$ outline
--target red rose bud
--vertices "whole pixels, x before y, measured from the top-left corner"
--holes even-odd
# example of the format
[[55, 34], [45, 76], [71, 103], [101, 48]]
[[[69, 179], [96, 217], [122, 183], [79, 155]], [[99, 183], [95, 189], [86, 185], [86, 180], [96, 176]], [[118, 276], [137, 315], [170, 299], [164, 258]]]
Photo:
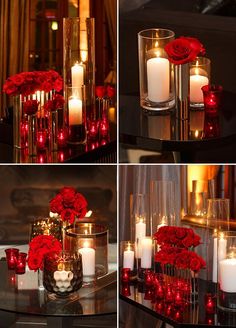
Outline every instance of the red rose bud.
[[38, 110], [39, 102], [36, 100], [28, 100], [23, 103], [23, 110], [25, 114], [30, 115], [36, 114]]
[[96, 96], [99, 98], [103, 98], [106, 94], [106, 90], [105, 86], [97, 86], [96, 89]]
[[115, 95], [115, 88], [109, 85], [107, 87], [107, 95], [109, 98], [113, 98]]

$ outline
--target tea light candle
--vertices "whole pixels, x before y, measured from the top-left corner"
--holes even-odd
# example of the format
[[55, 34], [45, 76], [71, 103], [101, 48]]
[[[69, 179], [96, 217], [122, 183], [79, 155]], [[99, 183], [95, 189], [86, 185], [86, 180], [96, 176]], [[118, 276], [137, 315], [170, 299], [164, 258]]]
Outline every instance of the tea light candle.
[[225, 292], [232, 293], [236, 293], [236, 278], [235, 280], [236, 274], [236, 258], [232, 258], [230, 259], [226, 259], [219, 261], [219, 265], [220, 285], [220, 289]]
[[206, 71], [203, 70], [198, 68], [198, 62], [196, 63], [195, 74], [191, 75], [190, 78], [190, 102], [197, 103], [203, 103], [203, 94], [201, 88], [204, 86], [209, 84], [209, 80], [207, 76], [204, 75], [207, 75]]
[[141, 268], [151, 268], [152, 264], [152, 239], [150, 238], [143, 238], [141, 241]]
[[89, 242], [87, 241], [85, 241], [82, 248], [79, 249], [79, 252], [82, 256], [83, 276], [91, 276], [95, 275], [95, 251], [93, 248], [89, 247]]
[[168, 59], [160, 57], [160, 53], [157, 49], [155, 53], [156, 57], [147, 60], [147, 75], [148, 95], [148, 99], [152, 102], [163, 102], [168, 100], [169, 98], [170, 75], [170, 65]]
[[82, 100], [81, 100], [77, 98], [73, 97], [74, 98], [69, 99], [68, 105], [69, 111], [69, 125], [81, 125], [82, 123]]
[[84, 68], [83, 64], [79, 64], [77, 61], [74, 66], [73, 65], [71, 69], [72, 81], [72, 88], [76, 88], [81, 89], [84, 83]]
[[130, 244], [128, 244], [127, 250], [124, 251], [123, 258], [123, 267], [125, 268], [129, 268], [132, 272], [134, 268], [134, 250], [133, 252], [130, 248]]

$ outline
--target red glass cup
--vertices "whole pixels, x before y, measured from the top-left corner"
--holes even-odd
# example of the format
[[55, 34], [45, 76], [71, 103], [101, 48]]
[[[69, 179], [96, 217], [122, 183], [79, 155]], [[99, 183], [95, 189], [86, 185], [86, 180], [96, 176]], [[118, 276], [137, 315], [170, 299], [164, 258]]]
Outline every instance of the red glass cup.
[[154, 275], [152, 271], [148, 269], [145, 271], [145, 285], [148, 286], [152, 286], [154, 283]]
[[122, 283], [122, 288], [121, 293], [122, 295], [127, 297], [130, 296], [131, 296], [131, 294], [130, 285], [127, 283], [123, 284]]
[[122, 268], [121, 276], [121, 280], [122, 282], [126, 282], [126, 283], [130, 281], [130, 275], [131, 271], [130, 268]]
[[103, 138], [107, 136], [109, 132], [109, 122], [107, 118], [105, 116], [100, 122], [100, 134]]
[[37, 148], [41, 150], [44, 149], [45, 149], [47, 140], [47, 131], [44, 129], [42, 129], [38, 131], [37, 134]]
[[57, 141], [58, 145], [59, 148], [63, 148], [66, 147], [67, 143], [67, 130], [65, 127], [64, 129], [62, 128], [60, 129], [59, 129], [57, 137]]
[[26, 265], [26, 261], [27, 253], [20, 252], [18, 255], [15, 268], [15, 273], [18, 274], [24, 274], [25, 272]]
[[13, 270], [16, 268], [16, 264], [18, 255], [19, 253], [19, 249], [14, 248], [10, 248], [5, 250], [7, 263], [8, 267], [8, 269]]
[[210, 314], [214, 314], [215, 313], [216, 303], [216, 297], [213, 295], [209, 293], [205, 295], [205, 305], [206, 313]]
[[222, 93], [223, 89], [222, 86], [212, 85], [205, 85], [207, 86], [203, 86], [202, 89], [204, 100], [205, 113], [211, 115], [217, 115], [219, 109], [221, 104]]
[[99, 120], [88, 120], [88, 137], [93, 140], [98, 138], [99, 126]]

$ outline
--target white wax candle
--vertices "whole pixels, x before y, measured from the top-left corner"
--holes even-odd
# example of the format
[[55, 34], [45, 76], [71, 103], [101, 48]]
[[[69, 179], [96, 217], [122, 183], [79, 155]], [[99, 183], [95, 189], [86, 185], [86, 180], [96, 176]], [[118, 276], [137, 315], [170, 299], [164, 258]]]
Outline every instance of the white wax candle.
[[201, 89], [204, 85], [208, 85], [209, 83], [209, 79], [205, 76], [200, 75], [196, 74], [197, 75], [191, 75], [190, 78], [190, 102], [197, 103], [203, 103], [203, 94]]
[[123, 258], [123, 267], [126, 268], [130, 268], [131, 271], [133, 271], [134, 267], [134, 251], [133, 251], [129, 249], [128, 249], [124, 251]]
[[217, 272], [218, 268], [217, 261], [217, 238], [213, 238], [213, 272], [212, 281], [215, 283], [217, 283]]
[[232, 259], [226, 259], [219, 261], [219, 265], [220, 283], [220, 289], [225, 292], [232, 293], [236, 293], [236, 259], [234, 258]]
[[76, 63], [71, 69], [72, 79], [72, 88], [81, 88], [84, 84], [84, 68], [82, 64], [80, 64]]
[[156, 57], [157, 58], [152, 58], [147, 61], [147, 75], [148, 95], [148, 99], [153, 102], [163, 102], [168, 100], [169, 98], [170, 82], [170, 65], [168, 59], [164, 58]]
[[67, 271], [63, 270], [61, 271], [55, 271], [54, 274], [54, 279], [56, 282], [56, 286], [60, 292], [65, 292], [66, 290], [70, 290], [72, 289], [71, 282], [72, 278], [73, 280], [73, 274], [71, 271]]
[[69, 125], [81, 125], [82, 123], [82, 100], [81, 100], [77, 98], [71, 98], [73, 99], [69, 99], [68, 103], [69, 113]]
[[136, 223], [135, 230], [135, 240], [137, 244], [137, 251], [136, 249], [137, 258], [140, 258], [141, 256], [141, 241], [146, 235], [146, 223], [144, 223], [142, 217], [139, 222]]
[[226, 259], [227, 255], [227, 241], [222, 235], [219, 240], [218, 251], [218, 262], [224, 259]]
[[95, 251], [93, 248], [87, 247], [86, 241], [84, 244], [84, 247], [79, 249], [79, 253], [82, 255], [82, 259], [83, 275], [86, 276], [91, 276], [95, 275]]
[[152, 239], [150, 238], [143, 238], [141, 241], [141, 268], [151, 268], [152, 264]]

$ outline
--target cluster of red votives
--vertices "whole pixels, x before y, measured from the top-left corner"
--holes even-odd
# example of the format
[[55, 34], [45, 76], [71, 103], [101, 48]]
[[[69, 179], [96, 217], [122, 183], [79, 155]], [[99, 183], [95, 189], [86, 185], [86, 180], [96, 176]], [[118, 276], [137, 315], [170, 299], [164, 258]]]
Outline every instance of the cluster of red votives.
[[7, 263], [9, 271], [10, 270], [15, 270], [15, 273], [18, 274], [23, 274], [25, 273], [26, 261], [27, 253], [21, 252], [16, 248], [10, 248], [5, 250]]

